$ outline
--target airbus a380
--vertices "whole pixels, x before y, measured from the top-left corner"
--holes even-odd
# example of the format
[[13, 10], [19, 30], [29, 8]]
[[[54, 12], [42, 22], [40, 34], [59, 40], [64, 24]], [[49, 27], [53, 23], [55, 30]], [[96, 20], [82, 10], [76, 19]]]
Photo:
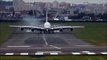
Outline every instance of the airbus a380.
[[9, 25], [10, 27], [19, 28], [23, 31], [23, 30], [27, 30], [28, 29], [32, 31], [33, 33], [35, 30], [45, 33], [54, 33], [56, 31], [64, 32], [62, 31], [66, 29], [73, 31], [73, 29], [78, 28], [84, 28], [84, 26], [52, 26], [50, 22], [48, 22], [48, 17], [46, 12], [46, 21], [43, 26], [26, 26], [22, 25], [24, 26], [18, 25]]

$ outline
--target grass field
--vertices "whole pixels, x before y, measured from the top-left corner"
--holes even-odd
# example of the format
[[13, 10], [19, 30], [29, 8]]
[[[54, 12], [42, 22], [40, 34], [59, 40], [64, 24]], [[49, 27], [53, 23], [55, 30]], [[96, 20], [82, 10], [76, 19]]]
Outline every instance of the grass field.
[[106, 56], [49, 56], [41, 57], [37, 57], [23, 56], [2, 56], [1, 58], [0, 56], [0, 60], [106, 60], [107, 58]]
[[81, 39], [90, 43], [94, 45], [105, 46], [107, 46], [107, 24], [105, 23], [89, 23], [91, 24], [87, 23], [85, 23], [81, 25], [85, 25], [85, 28], [81, 30], [77, 29], [79, 30], [75, 30], [76, 35]]
[[[107, 28], [106, 29], [107, 25], [106, 23], [94, 23], [96, 22], [92, 23], [78, 23], [80, 22], [76, 23], [72, 23], [68, 22], [70, 23], [60, 23], [63, 25], [81, 25], [86, 27], [83, 29], [76, 29], [74, 32], [77, 37], [89, 42], [95, 45], [103, 45], [103, 46], [107, 44], [106, 41], [107, 43], [107, 30], [106, 32]], [[38, 57], [23, 56], [0, 56], [0, 60], [106, 60], [107, 58], [106, 56], [52, 56]], [[0, 23], [0, 44], [4, 42], [11, 34], [13, 29], [8, 26], [9, 25], [14, 24], [12, 23]]]
[[85, 23], [81, 22], [82, 23], [78, 22], [80, 23], [62, 23], [64, 26], [64, 24], [67, 25], [78, 25], [85, 26], [85, 28], [81, 29], [75, 29], [74, 32], [77, 37], [92, 44], [95, 45], [101, 46], [105, 46], [106, 45], [107, 47], [107, 23], [93, 22], [94, 23], [89, 22]]
[[12, 33], [12, 28], [9, 28], [8, 24], [9, 25], [13, 23], [0, 23], [0, 46], [2, 42], [3, 43]]

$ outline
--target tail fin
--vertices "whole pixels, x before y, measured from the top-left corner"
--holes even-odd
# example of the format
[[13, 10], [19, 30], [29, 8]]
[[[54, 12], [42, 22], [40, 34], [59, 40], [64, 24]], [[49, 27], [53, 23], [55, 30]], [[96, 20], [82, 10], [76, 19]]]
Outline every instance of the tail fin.
[[46, 22], [48, 22], [48, 12], [46, 10]]

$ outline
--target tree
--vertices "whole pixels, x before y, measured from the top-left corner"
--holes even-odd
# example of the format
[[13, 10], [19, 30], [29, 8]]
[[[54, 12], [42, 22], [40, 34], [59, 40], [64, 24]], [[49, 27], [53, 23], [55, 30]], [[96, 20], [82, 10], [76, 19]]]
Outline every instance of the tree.
[[33, 15], [33, 12], [35, 11], [32, 10], [28, 11], [29, 16], [30, 15]]

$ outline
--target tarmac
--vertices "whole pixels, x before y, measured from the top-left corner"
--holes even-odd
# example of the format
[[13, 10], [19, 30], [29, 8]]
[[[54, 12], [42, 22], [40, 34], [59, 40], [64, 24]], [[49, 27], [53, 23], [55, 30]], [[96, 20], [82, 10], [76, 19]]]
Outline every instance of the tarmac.
[[13, 33], [0, 47], [0, 55], [4, 56], [6, 55], [10, 55], [8, 56], [13, 55], [107, 55], [107, 47], [100, 47], [92, 45], [89, 43], [78, 38], [74, 33], [74, 32], [67, 31], [61, 32], [56, 32], [53, 34], [45, 34], [43, 33], [39, 34], [41, 33], [37, 31], [33, 32], [30, 32], [30, 30], [24, 31], [19, 30], [21, 29], [16, 29]]

